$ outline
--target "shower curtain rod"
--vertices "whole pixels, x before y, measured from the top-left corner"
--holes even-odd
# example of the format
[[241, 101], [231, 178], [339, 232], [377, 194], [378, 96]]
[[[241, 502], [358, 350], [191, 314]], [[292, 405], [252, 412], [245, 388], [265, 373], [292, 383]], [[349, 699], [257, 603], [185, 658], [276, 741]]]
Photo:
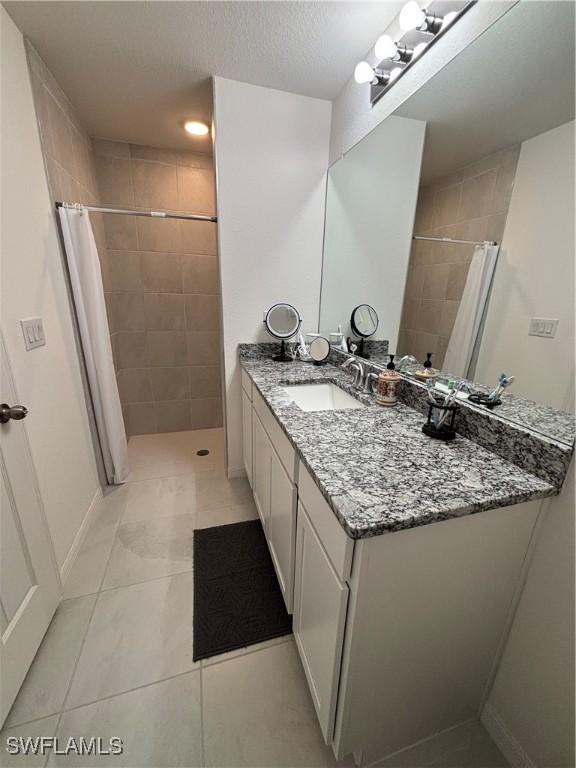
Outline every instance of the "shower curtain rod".
[[149, 217], [176, 219], [213, 222], [216, 223], [218, 220], [216, 216], [211, 216], [199, 214], [180, 214], [163, 211], [148, 211], [90, 206], [74, 203], [60, 202], [56, 202], [56, 208], [73, 208], [94, 212], [113, 214], [119, 214]]
[[423, 236], [413, 236], [413, 240], [420, 240], [440, 242], [446, 243], [457, 244], [482, 245], [498, 245], [497, 241], [472, 241], [456, 239], [448, 238], [429, 237]]

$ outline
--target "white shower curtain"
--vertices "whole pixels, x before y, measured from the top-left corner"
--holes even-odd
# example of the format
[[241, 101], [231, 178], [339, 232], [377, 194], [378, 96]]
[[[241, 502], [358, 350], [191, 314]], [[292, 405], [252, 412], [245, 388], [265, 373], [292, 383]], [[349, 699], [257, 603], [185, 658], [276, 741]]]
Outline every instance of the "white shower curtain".
[[94, 409], [95, 417], [107, 477], [109, 484], [119, 484], [125, 481], [128, 475], [127, 442], [112, 355], [100, 266], [95, 240], [88, 213], [80, 207], [70, 208], [60, 207], [59, 212], [72, 290]]
[[442, 367], [446, 371], [456, 376], [468, 378], [470, 374], [470, 367], [478, 335], [482, 322], [500, 246], [483, 244], [476, 246], [468, 273], [465, 286]]

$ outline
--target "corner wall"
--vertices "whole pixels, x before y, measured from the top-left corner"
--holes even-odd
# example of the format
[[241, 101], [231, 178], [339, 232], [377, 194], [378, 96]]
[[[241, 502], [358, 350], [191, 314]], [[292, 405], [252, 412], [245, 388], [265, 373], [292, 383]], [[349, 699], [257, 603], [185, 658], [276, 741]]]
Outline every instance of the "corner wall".
[[[26, 426], [58, 565], [62, 570], [85, 517], [99, 490], [99, 485], [69, 305], [54, 211], [47, 184], [27, 62], [22, 35], [4, 10], [0, 9], [2, 41], [2, 139], [2, 326], [19, 396], [22, 402], [29, 410]], [[47, 345], [26, 353], [19, 319], [37, 316], [43, 317]]]
[[[574, 317], [574, 259], [575, 245], [574, 222], [575, 191], [574, 164], [575, 122], [570, 122], [525, 141], [521, 146], [514, 186], [490, 299], [475, 376], [479, 381], [495, 382], [502, 371], [508, 371], [516, 376], [513, 391], [523, 397], [545, 403], [556, 408], [574, 411], [575, 340]], [[555, 339], [528, 336], [530, 317], [556, 318], [560, 321]]]
[[263, 326], [263, 312], [276, 302], [293, 303], [301, 314], [303, 330], [316, 330], [318, 325], [327, 167], [331, 109], [330, 102], [216, 77], [214, 81], [214, 106], [219, 255], [224, 312], [223, 329], [229, 476], [243, 475], [240, 369], [237, 360], [237, 344], [243, 342], [271, 341]]

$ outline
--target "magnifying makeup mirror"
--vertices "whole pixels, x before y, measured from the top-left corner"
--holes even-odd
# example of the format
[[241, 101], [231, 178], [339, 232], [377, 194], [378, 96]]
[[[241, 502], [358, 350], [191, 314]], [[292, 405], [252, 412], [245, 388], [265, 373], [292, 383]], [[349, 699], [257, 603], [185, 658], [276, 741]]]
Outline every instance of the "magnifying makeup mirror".
[[299, 329], [301, 324], [301, 319], [297, 310], [292, 305], [285, 303], [279, 303], [272, 306], [267, 312], [264, 321], [268, 331], [273, 336], [281, 340], [281, 347], [280, 354], [273, 357], [273, 360], [279, 362], [291, 362], [292, 358], [286, 354], [285, 345], [285, 341], [295, 335]]
[[310, 344], [309, 349], [310, 356], [314, 362], [315, 365], [320, 365], [328, 358], [330, 351], [330, 346], [328, 340], [322, 336], [316, 336]]
[[374, 334], [378, 327], [378, 316], [376, 311], [372, 306], [365, 304], [361, 304], [354, 308], [351, 314], [350, 324], [354, 333], [361, 338], [360, 344], [355, 354], [368, 359], [369, 355], [364, 352], [364, 339], [368, 338]]

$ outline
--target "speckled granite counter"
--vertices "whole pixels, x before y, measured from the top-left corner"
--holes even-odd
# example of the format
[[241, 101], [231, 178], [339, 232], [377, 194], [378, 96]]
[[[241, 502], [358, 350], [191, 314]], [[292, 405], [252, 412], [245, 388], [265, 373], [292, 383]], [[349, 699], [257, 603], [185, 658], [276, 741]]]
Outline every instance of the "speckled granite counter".
[[[317, 366], [301, 362], [279, 364], [270, 360], [270, 345], [240, 345], [239, 354], [241, 365], [268, 404], [281, 427], [349, 536], [358, 539], [415, 527], [481, 511], [558, 494], [558, 488], [494, 454], [472, 441], [460, 436], [448, 444], [430, 439], [421, 432], [422, 414], [403, 404], [390, 409], [377, 406], [372, 396], [358, 394], [352, 387], [350, 374], [332, 365]], [[304, 412], [294, 404], [283, 390], [283, 385], [308, 382], [334, 382], [367, 404], [363, 409], [316, 412]]]

